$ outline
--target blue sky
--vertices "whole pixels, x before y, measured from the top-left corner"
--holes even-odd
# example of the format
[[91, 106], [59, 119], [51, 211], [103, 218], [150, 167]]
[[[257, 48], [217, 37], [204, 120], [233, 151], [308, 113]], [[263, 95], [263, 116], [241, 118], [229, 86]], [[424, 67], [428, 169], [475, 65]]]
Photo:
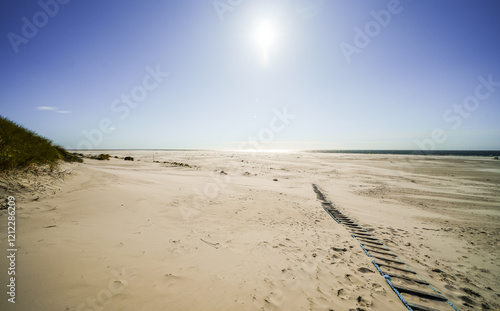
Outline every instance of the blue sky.
[[0, 27], [3, 36], [0, 42], [0, 114], [25, 126], [67, 148], [240, 149], [250, 140], [257, 149], [500, 149], [500, 1], [408, 1], [241, 0], [199, 1], [41, 1], [2, 1]]

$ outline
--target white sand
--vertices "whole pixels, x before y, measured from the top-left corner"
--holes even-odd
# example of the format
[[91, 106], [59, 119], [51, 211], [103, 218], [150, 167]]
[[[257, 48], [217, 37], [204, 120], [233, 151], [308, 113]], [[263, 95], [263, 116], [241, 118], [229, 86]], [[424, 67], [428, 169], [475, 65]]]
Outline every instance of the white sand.
[[[18, 197], [17, 234], [17, 297], [15, 306], [7, 302], [7, 294], [0, 301], [0, 310], [357, 310], [406, 310], [354, 239], [323, 210], [310, 184], [316, 183], [339, 209], [365, 227], [369, 228], [418, 273], [462, 310], [480, 310], [483, 302], [493, 309], [500, 309], [500, 255], [500, 161], [484, 158], [295, 153], [291, 154], [260, 154], [221, 152], [197, 152], [109, 151], [111, 155], [136, 157], [133, 162], [113, 158], [109, 161], [85, 160], [84, 164], [72, 164], [73, 173], [41, 194], [39, 199], [22, 192], [9, 194]], [[0, 218], [2, 249], [6, 249], [7, 216], [4, 209]], [[7, 283], [7, 257], [0, 258], [2, 285]], [[192, 168], [152, 162], [153, 152], [157, 161], [189, 163]]]

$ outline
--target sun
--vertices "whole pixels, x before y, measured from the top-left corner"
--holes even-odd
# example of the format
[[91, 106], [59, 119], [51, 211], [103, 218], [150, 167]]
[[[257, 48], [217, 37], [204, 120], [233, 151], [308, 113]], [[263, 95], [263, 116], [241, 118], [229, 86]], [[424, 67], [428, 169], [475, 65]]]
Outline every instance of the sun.
[[274, 25], [270, 22], [268, 21], [264, 21], [259, 24], [256, 30], [255, 34], [255, 38], [259, 46], [263, 49], [268, 49], [271, 47], [275, 40], [276, 35], [276, 31]]
[[275, 43], [277, 34], [276, 29], [272, 22], [268, 21], [263, 21], [258, 24], [254, 34], [255, 42], [256, 40], [257, 45], [261, 51], [264, 62], [268, 61], [270, 49], [272, 48]]

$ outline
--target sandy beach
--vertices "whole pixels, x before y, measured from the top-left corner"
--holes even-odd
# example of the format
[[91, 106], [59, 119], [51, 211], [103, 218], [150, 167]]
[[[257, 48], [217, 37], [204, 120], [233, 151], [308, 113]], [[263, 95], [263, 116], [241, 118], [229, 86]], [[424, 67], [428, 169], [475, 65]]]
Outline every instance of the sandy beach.
[[459, 311], [500, 311], [500, 32], [500, 1], [337, 1], [315, 0], [277, 1], [87, 1], [41, 0], [3, 2], [0, 23], [3, 32], [0, 95], [0, 289], [0, 311]]
[[[120, 157], [104, 161], [87, 159], [81, 164], [63, 164], [67, 174], [32, 191], [12, 187], [7, 194], [16, 197], [17, 216], [16, 304], [8, 303], [6, 293], [0, 301], [0, 310], [364, 310], [402, 310], [406, 309], [348, 231], [332, 219], [321, 206], [311, 185], [316, 184], [337, 208], [373, 233], [460, 310], [500, 310], [500, 161], [483, 157], [301, 153], [254, 153], [203, 151], [99, 151]], [[8, 282], [7, 236], [2, 234], [1, 278], [4, 289]], [[7, 212], [0, 210], [0, 231], [7, 232]], [[124, 156], [132, 156], [136, 161], [123, 161]], [[24, 180], [33, 188], [36, 181]]]

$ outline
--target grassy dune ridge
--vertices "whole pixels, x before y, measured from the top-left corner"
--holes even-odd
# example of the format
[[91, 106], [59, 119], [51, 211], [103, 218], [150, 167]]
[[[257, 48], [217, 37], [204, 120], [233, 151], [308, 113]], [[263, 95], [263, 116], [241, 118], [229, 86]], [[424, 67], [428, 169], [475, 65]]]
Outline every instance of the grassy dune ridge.
[[63, 148], [54, 144], [50, 140], [40, 136], [33, 131], [27, 129], [1, 116], [0, 117], [0, 170], [4, 171], [19, 168], [28, 167], [34, 165], [48, 165], [52, 168], [56, 166], [61, 159], [68, 162], [84, 162], [81, 158], [68, 152]]

